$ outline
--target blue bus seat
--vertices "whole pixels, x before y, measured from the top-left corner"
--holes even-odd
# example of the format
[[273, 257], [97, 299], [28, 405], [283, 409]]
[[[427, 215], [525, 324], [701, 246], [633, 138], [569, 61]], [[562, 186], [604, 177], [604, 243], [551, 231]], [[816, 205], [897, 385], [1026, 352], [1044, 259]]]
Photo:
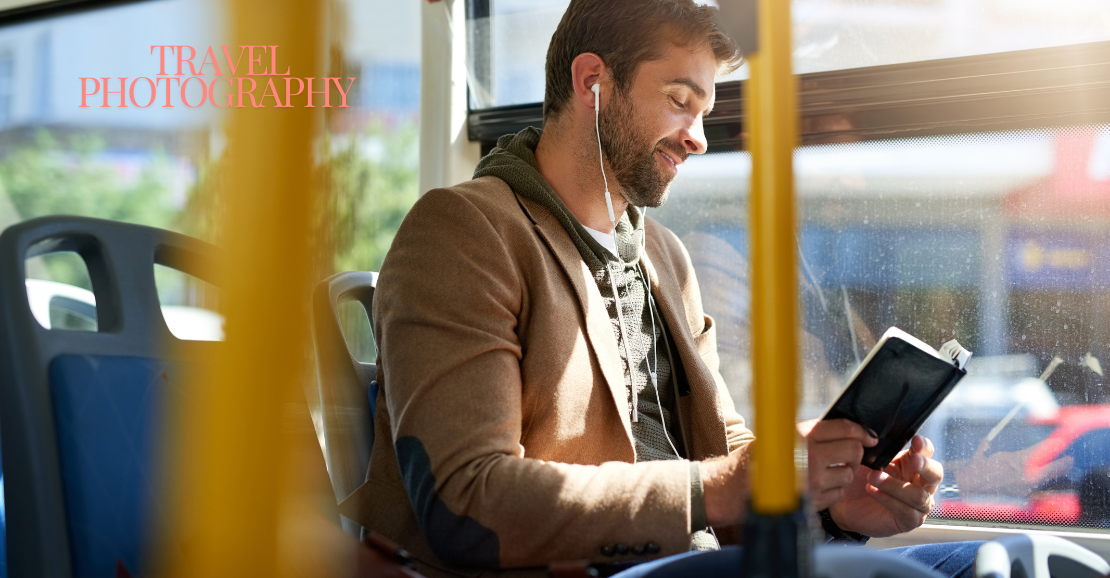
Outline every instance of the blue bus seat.
[[[325, 458], [338, 505], [364, 483], [374, 439], [373, 417], [378, 392], [376, 365], [361, 362], [352, 354], [342, 333], [339, 314], [339, 305], [356, 300], [365, 311], [372, 327], [372, 303], [377, 274], [370, 272], [345, 272], [336, 274], [318, 283], [313, 294], [313, 334], [324, 431]], [[357, 537], [362, 529], [351, 520], [343, 518], [344, 529]]]
[[[49, 216], [13, 225], [0, 234], [0, 448], [5, 496], [7, 576], [65, 576], [110, 577], [143, 574], [145, 553], [159, 515], [160, 455], [164, 409], [179, 395], [186, 374], [200, 355], [211, 354], [218, 343], [180, 341], [172, 335], [162, 314], [154, 278], [154, 264], [164, 265], [217, 285], [215, 265], [219, 250], [205, 242], [159, 229], [83, 217]], [[25, 260], [56, 252], [76, 252], [85, 262], [96, 297], [96, 332], [46, 330], [31, 314], [25, 281]]]

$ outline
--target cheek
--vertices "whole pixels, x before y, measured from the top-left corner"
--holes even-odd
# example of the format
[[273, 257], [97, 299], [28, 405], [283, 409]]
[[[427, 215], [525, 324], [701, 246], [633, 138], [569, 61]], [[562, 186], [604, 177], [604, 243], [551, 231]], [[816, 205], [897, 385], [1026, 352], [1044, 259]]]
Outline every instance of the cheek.
[[680, 139], [682, 131], [688, 128], [690, 124], [689, 117], [683, 111], [671, 109], [658, 117], [663, 121], [656, 128], [654, 134], [658, 135], [657, 140], [676, 140]]

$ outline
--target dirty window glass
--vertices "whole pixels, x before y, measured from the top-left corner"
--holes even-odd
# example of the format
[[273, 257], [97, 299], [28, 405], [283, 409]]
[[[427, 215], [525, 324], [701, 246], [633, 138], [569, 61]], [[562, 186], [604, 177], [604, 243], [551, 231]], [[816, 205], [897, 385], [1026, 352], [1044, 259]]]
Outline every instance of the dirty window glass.
[[[817, 418], [837, 396], [860, 360], [888, 327], [897, 326], [936, 347], [953, 338], [975, 353], [966, 377], [921, 430], [934, 442], [947, 471], [933, 518], [1042, 525], [1110, 527], [1110, 463], [1105, 450], [1110, 439], [1110, 398], [1104, 373], [1110, 369], [1110, 141], [1110, 126], [1085, 127], [802, 147], [796, 153], [804, 364], [801, 418]], [[668, 204], [648, 212], [676, 232], [689, 250], [701, 287], [705, 309], [715, 318], [722, 373], [740, 413], [750, 415], [750, 366], [747, 204], [751, 157], [738, 151], [690, 158], [673, 184]]]

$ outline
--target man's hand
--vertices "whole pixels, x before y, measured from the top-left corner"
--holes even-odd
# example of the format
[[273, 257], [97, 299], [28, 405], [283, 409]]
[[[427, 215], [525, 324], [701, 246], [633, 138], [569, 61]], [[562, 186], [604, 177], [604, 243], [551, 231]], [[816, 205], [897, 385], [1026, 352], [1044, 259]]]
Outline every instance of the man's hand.
[[884, 469], [880, 471], [861, 466], [856, 473], [852, 482], [845, 490], [843, 499], [829, 508], [834, 521], [840, 528], [873, 537], [884, 537], [909, 531], [921, 525], [934, 505], [933, 497], [943, 477], [943, 468], [939, 462], [930, 459], [934, 452], [933, 444], [925, 437], [918, 435], [913, 438], [909, 449], [903, 451]]
[[727, 456], [698, 462], [702, 481], [707, 523], [711, 526], [728, 525], [740, 523], [743, 519], [748, 495], [748, 485], [746, 461], [749, 452], [745, 450], [738, 450]]
[[798, 431], [806, 440], [808, 456], [809, 490], [816, 510], [822, 510], [831, 506], [842, 499], [846, 488], [853, 480], [862, 460], [864, 448], [873, 446], [879, 441], [870, 435], [861, 425], [845, 419], [823, 421], [812, 420], [797, 424]]

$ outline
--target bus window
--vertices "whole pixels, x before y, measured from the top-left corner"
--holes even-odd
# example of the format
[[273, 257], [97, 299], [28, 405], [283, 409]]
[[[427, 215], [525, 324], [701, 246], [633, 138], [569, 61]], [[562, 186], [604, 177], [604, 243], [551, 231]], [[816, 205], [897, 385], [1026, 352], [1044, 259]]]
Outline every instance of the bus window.
[[[115, 220], [173, 230], [221, 245], [218, 234], [225, 196], [227, 132], [223, 82], [212, 82], [231, 73], [221, 47], [229, 43], [224, 5], [208, 0], [155, 0], [94, 9], [47, 12], [0, 25], [0, 229], [21, 221], [52, 214], [69, 214]], [[329, 189], [316, 220], [317, 280], [339, 271], [377, 270], [405, 213], [417, 199], [420, 92], [420, 3], [334, 2], [329, 5], [329, 76], [352, 79], [344, 108], [333, 86], [330, 96], [332, 106], [321, 109], [328, 129], [322, 136], [318, 184]], [[221, 339], [224, 332], [215, 290], [180, 272], [158, 266], [154, 271], [167, 324], [180, 338]], [[53, 296], [59, 327], [96, 330], [95, 307], [89, 283], [77, 281], [61, 254], [31, 261], [32, 290]], [[207, 101], [195, 80], [180, 90], [152, 92], [143, 78], [176, 77], [178, 44], [196, 52], [193, 62], [202, 81], [215, 88]], [[373, 359], [374, 347], [367, 331], [359, 355]], [[305, 387], [314, 413], [317, 409], [318, 388]], [[126, 84], [123, 94], [116, 91], [121, 77]], [[266, 79], [262, 80], [255, 94], [262, 95]], [[191, 71], [187, 61], [182, 71], [187, 79]], [[93, 90], [107, 78], [110, 86]], [[228, 47], [234, 61], [236, 46]]]
[[[0, 229], [31, 218], [59, 214], [90, 216], [175, 230], [212, 240], [198, 215], [197, 195], [207, 167], [218, 154], [218, 116], [212, 107], [189, 108], [174, 100], [169, 108], [161, 101], [149, 106], [118, 106], [127, 93], [113, 92], [109, 101], [100, 94], [85, 97], [86, 107], [82, 105], [82, 78], [105, 77], [118, 84], [120, 78], [157, 77], [159, 63], [150, 46], [176, 41], [197, 46], [216, 44], [222, 35], [217, 7], [209, 2], [169, 0], [111, 7], [93, 11], [62, 12], [0, 26]], [[49, 319], [53, 328], [97, 331], [95, 300], [83, 261], [75, 253], [59, 253], [27, 260], [28, 292], [33, 302], [44, 297], [50, 298]], [[141, 105], [151, 95], [142, 82], [135, 90], [135, 98]], [[157, 272], [160, 282], [166, 279], [164, 272]]]
[[218, 288], [191, 275], [171, 268], [155, 264], [154, 269], [155, 281], [163, 316], [169, 330], [176, 338], [184, 340], [213, 341], [222, 341], [224, 337], [224, 318], [220, 304], [220, 293]]
[[60, 252], [32, 258], [25, 261], [27, 295], [32, 314], [41, 326], [47, 329], [96, 332], [98, 328], [97, 312], [91, 281], [86, 264], [78, 254], [71, 252]]
[[[1110, 404], [1102, 365], [1110, 356], [1110, 300], [1100, 262], [1106, 246], [1104, 196], [1110, 193], [1110, 171], [1105, 171], [1110, 131], [1104, 125], [1030, 131], [964, 135], [802, 147], [796, 154], [804, 339], [803, 397], [799, 418], [818, 417], [836, 395], [868, 347], [860, 331], [876, 336], [895, 325], [937, 346], [954, 337], [977, 354], [967, 377], [924, 427], [946, 466], [946, 487], [933, 518], [1046, 525], [1085, 525], [1104, 518], [1088, 496], [1104, 474], [1090, 453], [1100, 451], [1095, 433], [1110, 427]], [[707, 312], [716, 318], [723, 375], [742, 414], [750, 397], [747, 271], [747, 153], [721, 153], [690, 159], [674, 183], [670, 201], [652, 214], [683, 238], [699, 276]], [[1042, 381], [1043, 370], [1056, 356], [1062, 360]]]
[[[792, 8], [795, 73], [806, 73], [931, 60], [1110, 40], [1110, 5], [1098, 0], [1061, 0], [1050, 10], [1036, 0], [793, 0]], [[543, 101], [544, 84], [543, 66], [550, 39], [570, 0], [467, 0], [470, 68], [470, 106], [475, 110]], [[746, 65], [724, 80], [747, 79]], [[716, 0], [698, 0], [703, 4], [717, 5]]]

